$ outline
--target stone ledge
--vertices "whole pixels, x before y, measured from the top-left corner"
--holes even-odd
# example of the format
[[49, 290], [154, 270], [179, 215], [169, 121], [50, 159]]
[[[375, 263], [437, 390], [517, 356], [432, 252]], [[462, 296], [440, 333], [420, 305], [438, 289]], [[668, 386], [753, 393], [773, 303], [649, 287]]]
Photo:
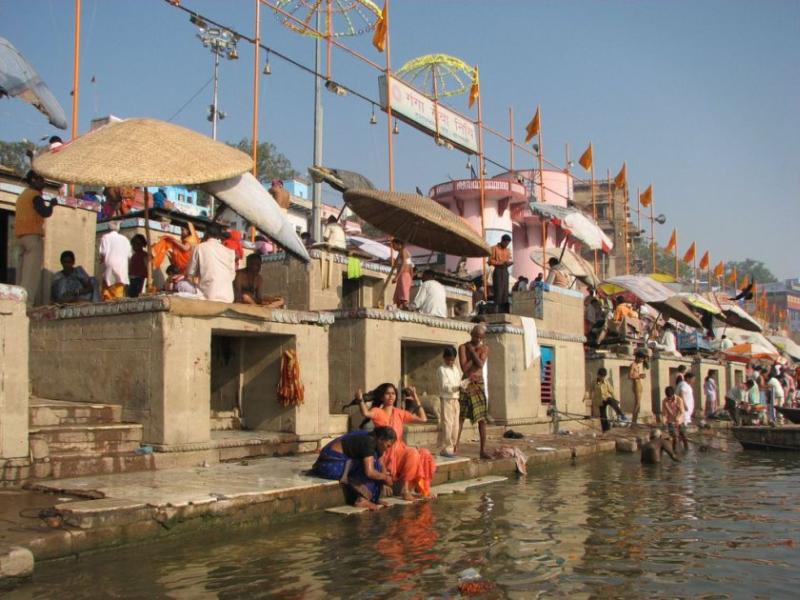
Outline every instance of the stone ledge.
[[23, 304], [27, 302], [27, 293], [25, 289], [19, 286], [0, 283], [0, 300], [18, 302]]

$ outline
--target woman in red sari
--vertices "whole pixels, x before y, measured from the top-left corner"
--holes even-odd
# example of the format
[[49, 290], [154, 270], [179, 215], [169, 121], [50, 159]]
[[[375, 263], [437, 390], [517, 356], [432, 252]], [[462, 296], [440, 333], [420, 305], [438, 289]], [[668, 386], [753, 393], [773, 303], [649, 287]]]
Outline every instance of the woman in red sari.
[[392, 383], [384, 383], [377, 387], [373, 393], [373, 404], [371, 409], [365, 405], [362, 391], [358, 389], [356, 396], [362, 415], [373, 420], [376, 427], [391, 427], [397, 436], [397, 441], [385, 454], [383, 460], [387, 470], [394, 479], [401, 482], [401, 497], [406, 500], [414, 500], [413, 489], [416, 488], [422, 496], [428, 497], [435, 469], [435, 463], [431, 454], [427, 449], [419, 449], [407, 446], [404, 441], [404, 424], [409, 423], [423, 423], [428, 420], [413, 388], [409, 388], [416, 404], [412, 412], [397, 408], [398, 390]]

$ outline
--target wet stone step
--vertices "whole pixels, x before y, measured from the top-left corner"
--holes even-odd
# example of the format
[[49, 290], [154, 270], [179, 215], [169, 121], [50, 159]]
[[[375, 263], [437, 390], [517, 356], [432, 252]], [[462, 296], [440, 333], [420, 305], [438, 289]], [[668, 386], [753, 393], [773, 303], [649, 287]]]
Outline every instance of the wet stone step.
[[118, 405], [109, 405], [81, 403], [41, 403], [31, 404], [29, 411], [29, 425], [33, 427], [95, 423], [118, 423], [121, 419], [122, 407]]

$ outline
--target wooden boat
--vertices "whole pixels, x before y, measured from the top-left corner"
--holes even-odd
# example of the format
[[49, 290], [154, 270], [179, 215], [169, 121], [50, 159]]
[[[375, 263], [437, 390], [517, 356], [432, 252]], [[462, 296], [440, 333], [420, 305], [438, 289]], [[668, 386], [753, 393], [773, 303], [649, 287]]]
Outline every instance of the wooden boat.
[[778, 412], [779, 412], [787, 419], [792, 423], [796, 424], [800, 424], [800, 408], [780, 407], [775, 407]]
[[788, 425], [780, 427], [760, 426], [736, 426], [732, 428], [733, 434], [746, 450], [767, 450], [790, 451], [800, 451], [800, 425]]

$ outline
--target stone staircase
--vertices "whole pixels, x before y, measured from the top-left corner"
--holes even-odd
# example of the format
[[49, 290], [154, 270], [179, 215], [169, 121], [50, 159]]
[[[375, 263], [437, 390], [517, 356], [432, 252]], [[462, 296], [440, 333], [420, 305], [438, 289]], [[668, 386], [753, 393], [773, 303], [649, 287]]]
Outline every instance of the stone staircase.
[[90, 475], [152, 470], [156, 467], [152, 454], [137, 454], [142, 438], [142, 424], [121, 422], [121, 407], [116, 405], [81, 403], [31, 398], [29, 410], [29, 435], [32, 463], [32, 476], [36, 478], [64, 478]]

